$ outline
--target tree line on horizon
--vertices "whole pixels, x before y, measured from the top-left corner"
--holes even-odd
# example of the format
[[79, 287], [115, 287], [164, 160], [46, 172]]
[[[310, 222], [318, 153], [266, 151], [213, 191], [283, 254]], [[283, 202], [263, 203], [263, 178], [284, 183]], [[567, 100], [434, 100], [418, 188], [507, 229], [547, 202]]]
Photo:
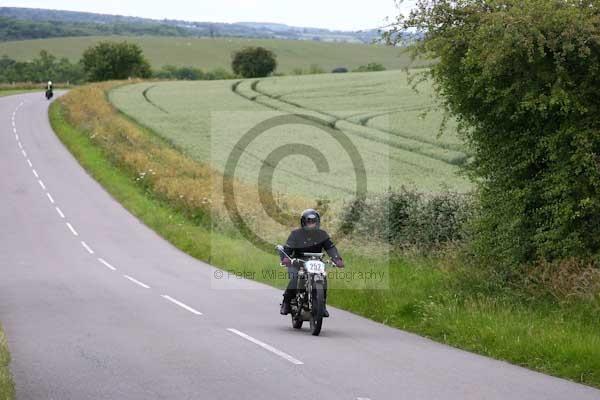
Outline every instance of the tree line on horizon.
[[[159, 69], [153, 70], [139, 45], [125, 41], [121, 42], [103, 41], [86, 49], [78, 62], [72, 62], [64, 57], [58, 58], [45, 50], [41, 50], [38, 57], [30, 61], [17, 61], [5, 55], [0, 58], [0, 83], [45, 82], [49, 80], [62, 83], [79, 84], [87, 82], [136, 78], [148, 79], [201, 80], [231, 79], [236, 77], [251, 78], [274, 75], [277, 67], [277, 58], [274, 52], [263, 47], [246, 47], [232, 53], [231, 69], [233, 73], [222, 67], [207, 71], [195, 67], [185, 66], [164, 65]], [[356, 72], [369, 72], [386, 70], [382, 64], [371, 62], [352, 70]], [[291, 74], [313, 74], [326, 72], [314, 63], [307, 71], [297, 67]], [[349, 72], [345, 67], [338, 67], [330, 72]]]

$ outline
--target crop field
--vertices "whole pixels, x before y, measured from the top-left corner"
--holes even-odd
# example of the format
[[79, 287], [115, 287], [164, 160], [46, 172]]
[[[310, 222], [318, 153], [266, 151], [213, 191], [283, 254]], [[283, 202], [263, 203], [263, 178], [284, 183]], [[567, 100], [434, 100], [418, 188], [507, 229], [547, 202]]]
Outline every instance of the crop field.
[[[446, 189], [463, 192], [470, 189], [468, 181], [458, 174], [460, 165], [467, 158], [461, 143], [452, 130], [438, 137], [440, 116], [434, 113], [421, 120], [414, 111], [426, 108], [432, 101], [427, 91], [417, 94], [408, 85], [404, 71], [389, 71], [378, 73], [328, 74], [294, 77], [281, 77], [258, 80], [142, 83], [122, 86], [111, 92], [110, 99], [122, 111], [168, 140], [198, 161], [210, 163], [219, 170], [224, 171], [227, 159], [242, 136], [257, 124], [275, 116], [289, 113], [306, 114], [335, 127], [334, 131], [343, 133], [358, 151], [365, 167], [369, 192], [376, 192], [405, 185], [431, 192]], [[298, 143], [316, 147], [326, 157], [328, 170], [319, 172], [309, 154], [287, 154], [273, 170], [273, 188], [278, 191], [332, 198], [345, 197], [354, 190], [356, 181], [352, 159], [338, 141], [318, 126], [301, 126], [297, 124], [288, 124], [267, 130], [246, 147], [234, 175], [250, 183], [263, 182], [260, 172], [266, 157], [285, 144]], [[363, 124], [363, 116], [377, 116]], [[385, 112], [393, 112], [384, 122]]]
[[222, 67], [230, 70], [231, 53], [245, 46], [262, 46], [273, 50], [278, 57], [278, 72], [289, 73], [296, 68], [308, 69], [311, 64], [317, 64], [326, 71], [342, 66], [352, 69], [370, 62], [382, 63], [388, 69], [398, 69], [410, 64], [409, 57], [399, 49], [382, 46], [370, 45], [308, 41], [230, 38], [186, 38], [142, 36], [138, 37], [110, 36], [101, 37], [91, 36], [16, 41], [0, 43], [0, 56], [6, 55], [19, 61], [26, 61], [35, 58], [41, 50], [46, 50], [58, 57], [66, 57], [72, 61], [78, 61], [85, 49], [102, 40], [126, 40], [140, 45], [153, 67], [158, 68], [167, 64], [179, 66], [194, 66], [205, 70]]
[[[332, 223], [340, 217], [345, 203], [361, 193], [375, 194], [405, 186], [428, 192], [447, 190], [465, 192], [471, 187], [467, 179], [459, 174], [461, 161], [465, 159], [465, 153], [434, 144], [437, 135], [428, 133], [427, 129], [438, 130], [433, 120], [415, 121], [420, 130], [411, 131], [413, 138], [363, 125], [353, 119], [359, 116], [381, 113], [386, 103], [385, 95], [373, 90], [369, 93], [360, 88], [364, 81], [376, 85], [379, 80], [401, 87], [406, 84], [405, 73], [397, 71], [392, 73], [356, 73], [344, 75], [345, 93], [338, 81], [343, 79], [334, 74], [306, 76], [301, 78], [272, 78], [261, 80], [246, 80], [179, 82], [146, 82], [119, 86], [109, 92], [109, 99], [122, 112], [155, 132], [192, 158], [243, 184], [243, 189], [233, 189], [235, 203], [248, 221], [260, 221], [266, 237], [277, 230], [265, 222], [271, 220], [267, 204], [275, 204], [290, 216], [310, 206], [327, 207]], [[302, 80], [310, 84], [315, 80], [324, 82], [322, 94], [331, 100], [318, 99], [318, 88], [294, 97], [298, 104], [282, 101], [275, 95], [266, 96], [257, 91], [272, 84], [275, 88], [302, 87]], [[215, 217], [222, 218], [227, 192], [217, 178], [208, 184]], [[399, 104], [424, 105], [428, 97], [412, 94], [410, 89], [405, 89], [406, 98], [401, 98]], [[178, 175], [175, 171], [139, 171], [141, 179], [147, 173]], [[329, 88], [337, 83], [336, 96], [330, 97]], [[358, 187], [362, 175], [367, 187]], [[304, 108], [300, 103], [313, 105], [311, 110]], [[420, 131], [427, 140], [419, 140]], [[265, 200], [264, 193], [273, 195]], [[301, 119], [293, 114], [305, 115]], [[255, 136], [246, 140], [254, 132]]]
[[349, 74], [335, 74], [317, 75], [307, 79], [303, 77], [290, 77], [259, 80], [255, 85], [255, 91], [279, 101], [294, 104], [309, 110], [334, 110], [334, 118], [385, 131], [395, 136], [413, 139], [439, 147], [464, 152], [466, 151], [465, 146], [455, 133], [455, 125], [451, 124], [440, 136], [439, 131], [442, 121], [441, 112], [428, 112], [434, 101], [430, 85], [420, 85], [418, 94], [408, 85], [405, 74], [397, 71], [387, 71], [377, 73]]

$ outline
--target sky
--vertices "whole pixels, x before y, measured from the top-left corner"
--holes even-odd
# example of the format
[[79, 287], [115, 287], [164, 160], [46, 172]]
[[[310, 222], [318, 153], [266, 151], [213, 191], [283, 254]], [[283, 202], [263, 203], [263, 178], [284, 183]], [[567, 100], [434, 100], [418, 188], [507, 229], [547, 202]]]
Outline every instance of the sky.
[[[225, 22], [273, 22], [291, 25], [346, 30], [357, 30], [381, 27], [386, 24], [386, 17], [393, 18], [399, 13], [393, 0], [369, 0], [365, 1], [339, 0], [183, 0], [154, 1], [150, 0], [37, 0], [2, 1], [2, 6], [15, 7], [42, 8], [134, 16], [157, 19], [178, 19], [190, 21]], [[405, 0], [400, 6], [403, 11], [409, 9], [414, 0]]]

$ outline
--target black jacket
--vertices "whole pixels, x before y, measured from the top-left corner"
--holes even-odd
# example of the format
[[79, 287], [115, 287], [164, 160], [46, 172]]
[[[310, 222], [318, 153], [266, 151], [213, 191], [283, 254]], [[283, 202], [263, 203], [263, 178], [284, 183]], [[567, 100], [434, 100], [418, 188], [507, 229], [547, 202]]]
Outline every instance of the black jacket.
[[[292, 231], [289, 236], [285, 245], [284, 250], [286, 254], [293, 258], [297, 258], [301, 255], [299, 254], [308, 252], [317, 253], [323, 252], [324, 249], [331, 258], [341, 258], [334, 244], [326, 231], [319, 229], [306, 229], [300, 228]], [[280, 255], [282, 259], [285, 257], [282, 253]]]

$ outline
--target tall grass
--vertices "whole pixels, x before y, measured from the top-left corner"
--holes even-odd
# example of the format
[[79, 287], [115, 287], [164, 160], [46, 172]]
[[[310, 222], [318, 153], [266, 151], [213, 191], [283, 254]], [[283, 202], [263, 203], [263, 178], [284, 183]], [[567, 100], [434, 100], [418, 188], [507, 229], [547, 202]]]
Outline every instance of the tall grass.
[[14, 399], [15, 394], [14, 387], [11, 374], [9, 369], [10, 357], [6, 340], [4, 333], [0, 325], [0, 400], [10, 400]]
[[[380, 270], [386, 273], [384, 287], [367, 287], [359, 290], [343, 280], [332, 280], [328, 300], [331, 304], [387, 324], [421, 334], [442, 342], [576, 381], [600, 387], [600, 337], [597, 332], [600, 321], [600, 311], [589, 303], [562, 304], [550, 301], [525, 300], [508, 291], [490, 293], [465, 282], [472, 274], [461, 265], [460, 260], [394, 256], [363, 254], [363, 248], [355, 243], [353, 247], [340, 245], [350, 271]], [[277, 257], [258, 250], [233, 232], [212, 230], [204, 218], [208, 205], [200, 206], [178, 196], [193, 193], [204, 194], [207, 188], [196, 187], [209, 183], [208, 177], [219, 179], [215, 171], [194, 163], [160, 139], [122, 116], [107, 103], [104, 92], [113, 84], [75, 89], [52, 105], [50, 115], [53, 126], [60, 138], [88, 171], [134, 214], [168, 240], [191, 255], [232, 271], [242, 272], [264, 282], [281, 287], [285, 280], [271, 278], [263, 272], [276, 271]], [[187, 183], [170, 185], [169, 180]], [[146, 171], [144, 177], [140, 179], [140, 171]], [[330, 322], [335, 324], [335, 312]], [[273, 312], [277, 312], [275, 298]]]

